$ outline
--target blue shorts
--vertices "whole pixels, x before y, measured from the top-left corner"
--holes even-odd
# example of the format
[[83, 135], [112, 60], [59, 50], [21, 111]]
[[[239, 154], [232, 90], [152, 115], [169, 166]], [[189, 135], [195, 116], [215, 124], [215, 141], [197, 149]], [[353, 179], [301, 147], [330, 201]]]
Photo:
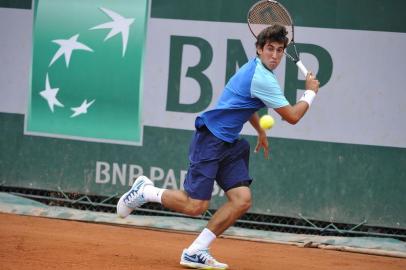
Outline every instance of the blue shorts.
[[252, 180], [248, 174], [250, 147], [248, 142], [244, 139], [240, 139], [233, 143], [226, 142], [216, 137], [208, 130], [205, 125], [196, 129], [194, 136], [189, 149], [189, 166], [184, 185], [185, 190], [191, 198], [202, 200], [210, 200], [213, 190], [214, 180], [225, 191], [240, 186], [249, 186]]

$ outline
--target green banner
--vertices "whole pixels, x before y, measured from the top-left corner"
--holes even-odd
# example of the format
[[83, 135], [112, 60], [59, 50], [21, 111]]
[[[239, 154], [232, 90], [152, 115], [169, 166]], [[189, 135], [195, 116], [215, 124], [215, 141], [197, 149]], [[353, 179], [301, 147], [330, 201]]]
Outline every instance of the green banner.
[[141, 143], [142, 136], [141, 113], [141, 96], [143, 59], [146, 36], [146, 28], [148, 0], [99, 1], [83, 0], [64, 1], [60, 0], [39, 0], [35, 2], [34, 19], [34, 29], [31, 92], [25, 133], [48, 136], [80, 139], [89, 141], [110, 142], [136, 145]]

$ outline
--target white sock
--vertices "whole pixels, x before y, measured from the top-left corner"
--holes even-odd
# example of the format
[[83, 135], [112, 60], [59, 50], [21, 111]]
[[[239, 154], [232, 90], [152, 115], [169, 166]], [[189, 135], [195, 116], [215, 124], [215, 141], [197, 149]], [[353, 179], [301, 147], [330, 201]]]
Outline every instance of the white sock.
[[158, 188], [154, 186], [148, 185], [146, 186], [145, 186], [143, 191], [143, 195], [147, 202], [156, 202], [162, 204], [162, 196], [163, 192], [167, 189]]
[[212, 241], [216, 239], [216, 235], [212, 232], [209, 229], [205, 228], [194, 241], [187, 249], [192, 255], [195, 251], [202, 249], [205, 249], [209, 247], [212, 242]]

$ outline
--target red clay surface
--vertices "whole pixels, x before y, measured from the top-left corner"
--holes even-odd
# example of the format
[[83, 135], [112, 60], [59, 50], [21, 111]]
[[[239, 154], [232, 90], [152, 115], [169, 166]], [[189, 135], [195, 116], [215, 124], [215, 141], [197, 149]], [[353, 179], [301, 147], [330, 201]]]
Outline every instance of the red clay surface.
[[[195, 235], [118, 226], [71, 221], [6, 214], [0, 214], [0, 269], [92, 269], [159, 270], [184, 269], [178, 264], [181, 251], [193, 241]], [[334, 270], [338, 269], [355, 270], [406, 270], [406, 259], [309, 248], [301, 248], [293, 246], [219, 238], [213, 244], [212, 253], [219, 260], [228, 263], [232, 270], [264, 269], [287, 270], [295, 269], [306, 270]]]

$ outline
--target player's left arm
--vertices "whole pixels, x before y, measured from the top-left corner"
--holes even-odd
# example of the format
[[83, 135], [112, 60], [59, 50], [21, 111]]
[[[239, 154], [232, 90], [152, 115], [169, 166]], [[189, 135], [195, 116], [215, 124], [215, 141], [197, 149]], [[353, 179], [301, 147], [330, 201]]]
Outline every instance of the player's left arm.
[[251, 117], [249, 120], [250, 123], [258, 133], [257, 144], [255, 148], [255, 152], [259, 152], [262, 147], [264, 150], [264, 157], [267, 158], [268, 158], [269, 154], [269, 145], [265, 130], [260, 127], [259, 120], [259, 116], [257, 112], [255, 112]]

